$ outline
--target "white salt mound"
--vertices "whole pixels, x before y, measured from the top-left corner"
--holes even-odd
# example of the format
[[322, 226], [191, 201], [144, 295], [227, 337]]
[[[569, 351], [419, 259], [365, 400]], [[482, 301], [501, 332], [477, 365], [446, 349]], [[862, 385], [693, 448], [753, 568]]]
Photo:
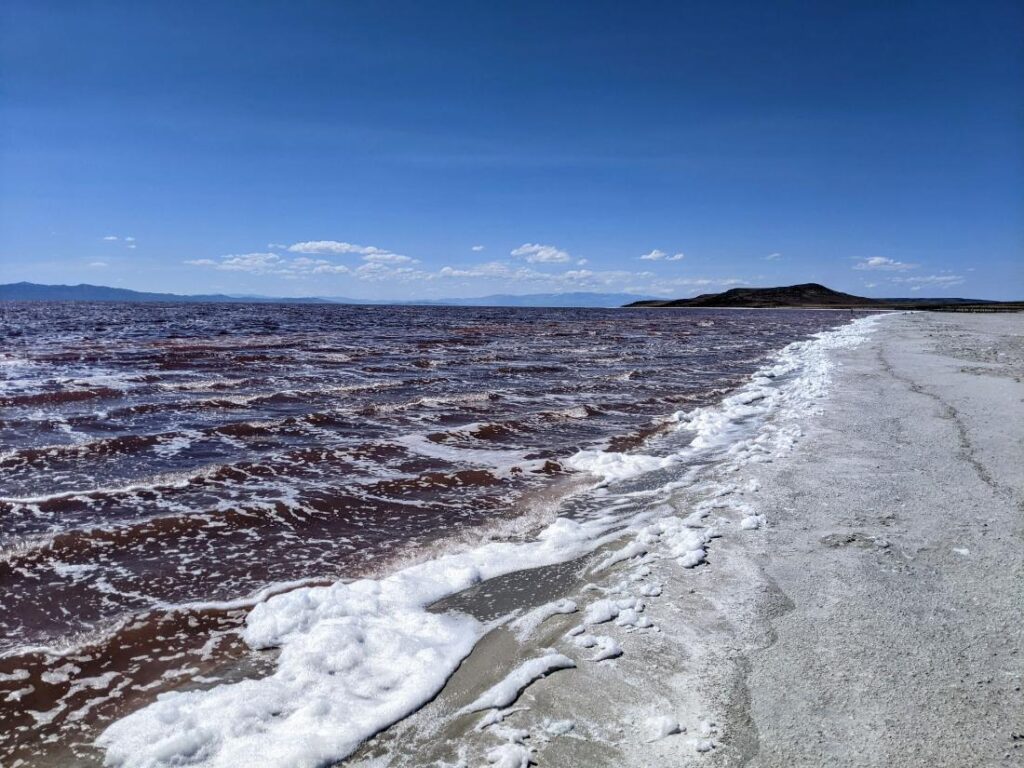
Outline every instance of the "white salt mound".
[[590, 660], [596, 662], [617, 658], [623, 654], [623, 650], [617, 641], [610, 637], [604, 636], [600, 636], [596, 638], [597, 642], [598, 651]]
[[678, 734], [683, 730], [677, 720], [671, 716], [663, 715], [648, 718], [645, 722], [645, 730], [648, 741], [657, 741], [671, 735]]
[[486, 753], [487, 762], [496, 768], [528, 768], [530, 761], [530, 750], [523, 745], [511, 743], [493, 748]]
[[744, 517], [740, 523], [740, 527], [745, 530], [754, 530], [760, 528], [763, 523], [764, 519], [762, 515], [758, 515], [749, 515]]

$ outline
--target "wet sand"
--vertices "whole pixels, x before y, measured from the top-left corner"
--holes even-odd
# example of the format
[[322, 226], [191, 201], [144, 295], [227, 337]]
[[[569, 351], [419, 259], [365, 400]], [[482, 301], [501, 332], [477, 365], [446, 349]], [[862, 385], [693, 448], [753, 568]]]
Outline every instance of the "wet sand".
[[[770, 462], [748, 464], [678, 491], [671, 502], [678, 515], [701, 509], [720, 536], [710, 542], [707, 562], [691, 569], [660, 553], [661, 541], [637, 549], [636, 556], [595, 572], [595, 566], [625, 541], [570, 564], [510, 575], [455, 597], [439, 608], [458, 607], [488, 622], [559, 599], [573, 599], [581, 611], [553, 616], [522, 638], [506, 622], [485, 636], [435, 700], [364, 746], [346, 765], [424, 765], [677, 766], [1006, 766], [1024, 763], [1024, 549], [1021, 545], [1024, 502], [1024, 316], [911, 314], [889, 317], [861, 347], [833, 352], [840, 365], [819, 412], [798, 417], [802, 436], [791, 452]], [[457, 713], [521, 663], [555, 650], [577, 663], [528, 685], [501, 721], [482, 728], [486, 715]], [[611, 621], [587, 627], [585, 633], [615, 639], [623, 655], [599, 662], [568, 635], [593, 603], [642, 600], [641, 613], [654, 627]], [[741, 527], [754, 514], [764, 515], [759, 529]]]

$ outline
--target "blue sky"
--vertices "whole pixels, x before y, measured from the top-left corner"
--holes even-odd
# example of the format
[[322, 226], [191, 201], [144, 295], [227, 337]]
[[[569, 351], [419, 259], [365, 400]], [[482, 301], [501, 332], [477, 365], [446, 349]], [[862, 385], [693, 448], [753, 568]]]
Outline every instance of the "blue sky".
[[620, 291], [680, 297], [740, 284], [763, 285], [811, 281], [866, 295], [956, 295], [1024, 299], [1024, 7], [1018, 2], [673, 2], [669, 3], [179, 2], [59, 2], [8, 0], [0, 11], [0, 281], [89, 282], [149, 290], [404, 298], [571, 291]]

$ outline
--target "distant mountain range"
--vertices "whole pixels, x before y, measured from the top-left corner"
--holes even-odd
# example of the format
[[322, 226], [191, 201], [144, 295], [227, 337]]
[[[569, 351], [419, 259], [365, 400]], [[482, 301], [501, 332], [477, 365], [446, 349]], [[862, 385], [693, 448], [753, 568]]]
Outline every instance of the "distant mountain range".
[[551, 307], [577, 307], [606, 308], [619, 307], [627, 303], [646, 300], [648, 297], [641, 297], [634, 294], [610, 293], [572, 292], [564, 293], [515, 295], [505, 294], [495, 294], [478, 298], [429, 300], [398, 302], [404, 304], [427, 305], [465, 306]]
[[70, 285], [47, 285], [24, 282], [0, 285], [0, 301], [73, 301], [96, 302], [182, 302], [205, 303], [245, 303], [249, 302], [328, 303], [324, 300], [313, 298], [285, 299], [276, 299], [264, 297], [239, 297], [220, 294], [186, 296], [168, 293], [143, 292], [126, 289], [86, 284]]
[[578, 292], [569, 293], [516, 295], [498, 294], [475, 298], [461, 298], [399, 301], [389, 300], [365, 300], [342, 297], [306, 297], [294, 298], [216, 294], [188, 295], [136, 291], [127, 289], [86, 284], [70, 285], [47, 285], [23, 282], [0, 285], [0, 301], [51, 301], [205, 303], [260, 303], [454, 306], [565, 307], [617, 307], [646, 298], [635, 294]]
[[843, 309], [905, 309], [978, 310], [999, 311], [1024, 309], [1022, 302], [1000, 302], [976, 299], [954, 298], [895, 298], [877, 299], [857, 296], [835, 291], [815, 282], [797, 285], [765, 288], [735, 288], [718, 294], [704, 294], [688, 299], [662, 300], [642, 300], [629, 303], [628, 307], [649, 307], [762, 308], [820, 308]]

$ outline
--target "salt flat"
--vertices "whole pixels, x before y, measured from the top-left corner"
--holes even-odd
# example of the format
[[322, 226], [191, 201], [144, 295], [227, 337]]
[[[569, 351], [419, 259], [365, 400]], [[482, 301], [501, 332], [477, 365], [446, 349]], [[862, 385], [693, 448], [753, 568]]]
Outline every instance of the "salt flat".
[[796, 453], [763, 475], [768, 545], [755, 557], [770, 588], [762, 602], [769, 647], [748, 654], [747, 701], [730, 710], [733, 722], [746, 722], [752, 741], [748, 764], [762, 766], [803, 765], [995, 766], [1024, 764], [1024, 548], [1022, 543], [1024, 482], [1024, 316], [917, 314], [898, 317], [864, 346], [840, 353], [844, 366], [828, 406]]

